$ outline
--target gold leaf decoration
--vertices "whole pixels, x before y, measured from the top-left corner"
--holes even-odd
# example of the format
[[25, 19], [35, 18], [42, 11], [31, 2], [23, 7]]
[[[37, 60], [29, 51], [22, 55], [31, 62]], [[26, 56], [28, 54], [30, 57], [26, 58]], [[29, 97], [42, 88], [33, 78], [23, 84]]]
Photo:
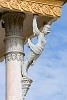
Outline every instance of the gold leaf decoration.
[[0, 2], [0, 7], [4, 7], [2, 8], [6, 7], [4, 8], [8, 7], [8, 2]]
[[48, 14], [53, 15], [52, 10], [49, 5], [43, 5], [42, 9], [44, 14], [50, 15]]
[[25, 2], [27, 1], [23, 2], [20, 4], [20, 8], [24, 10], [25, 11], [30, 11], [30, 9], [29, 2]]
[[57, 7], [54, 7], [53, 10], [54, 15], [57, 16], [61, 16], [61, 8]]
[[23, 12], [21, 11], [29, 12], [33, 13], [46, 15], [51, 16], [57, 17], [61, 16], [61, 8], [58, 6], [53, 5], [45, 4], [41, 2], [35, 2], [31, 1], [27, 0], [29, 1], [21, 0], [23, 1], [19, 0], [9, 0], [1, 2], [0, 3], [0, 8], [4, 8], [5, 6], [6, 9], [10, 9], [19, 11]]
[[31, 7], [32, 11], [35, 13], [42, 13], [42, 5], [34, 3], [33, 3]]
[[17, 1], [13, 0], [11, 0], [9, 3], [11, 9], [19, 9], [19, 3]]

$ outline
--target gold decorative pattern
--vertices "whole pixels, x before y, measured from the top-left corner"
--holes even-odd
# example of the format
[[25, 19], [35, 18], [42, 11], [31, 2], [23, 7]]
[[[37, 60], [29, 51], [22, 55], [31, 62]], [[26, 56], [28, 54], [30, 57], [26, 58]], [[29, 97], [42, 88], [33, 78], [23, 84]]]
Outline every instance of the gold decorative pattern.
[[[64, 4], [64, 2], [67, 2], [67, 0], [34, 0], [34, 1], [36, 1], [36, 2], [42, 2], [43, 3], [51, 4], [52, 5], [62, 6]], [[20, 0], [23, 1], [23, 0]], [[33, 0], [32, 1], [33, 1]]]
[[59, 17], [61, 13], [61, 11], [59, 7], [56, 8], [56, 7], [53, 8], [53, 12], [57, 17], [57, 13]]
[[61, 15], [61, 7], [56, 5], [52, 5], [45, 3], [32, 1], [28, 0], [30, 1], [24, 0], [20, 1], [22, 0], [5, 0], [7, 1], [0, 2], [0, 8], [5, 8], [13, 10], [21, 11], [22, 13], [22, 11], [25, 12], [30, 12], [44, 15], [52, 16], [56, 17], [60, 17]]

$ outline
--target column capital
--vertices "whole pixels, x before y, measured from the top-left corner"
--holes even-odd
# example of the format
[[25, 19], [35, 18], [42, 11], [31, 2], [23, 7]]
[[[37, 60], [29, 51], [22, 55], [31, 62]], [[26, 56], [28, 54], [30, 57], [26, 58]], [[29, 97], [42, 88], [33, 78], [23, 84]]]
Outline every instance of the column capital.
[[23, 13], [21, 13], [17, 12], [19, 13], [15, 12], [6, 12], [8, 13], [4, 13], [2, 16], [2, 20], [4, 21], [3, 24], [4, 22], [5, 34], [6, 32], [4, 42], [5, 43], [6, 51], [5, 55], [6, 61], [17, 60], [19, 61], [20, 59], [22, 61], [23, 60], [24, 52], [24, 47], [23, 49], [24, 45], [23, 32], [23, 22], [25, 18], [25, 14]]
[[5, 29], [6, 37], [9, 36], [13, 35], [22, 36], [23, 28], [23, 22], [26, 17], [24, 13], [17, 12], [19, 13], [15, 12], [6, 12], [8, 13], [4, 13], [2, 16], [2, 19], [4, 22], [3, 21]]

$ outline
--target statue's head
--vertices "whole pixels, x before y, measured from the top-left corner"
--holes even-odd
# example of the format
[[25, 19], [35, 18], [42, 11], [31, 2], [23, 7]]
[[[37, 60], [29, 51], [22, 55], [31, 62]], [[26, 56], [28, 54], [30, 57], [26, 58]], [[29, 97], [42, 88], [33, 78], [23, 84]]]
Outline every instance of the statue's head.
[[46, 36], [49, 32], [50, 34], [50, 25], [47, 24], [46, 26], [45, 24], [42, 30], [42, 34], [43, 32]]

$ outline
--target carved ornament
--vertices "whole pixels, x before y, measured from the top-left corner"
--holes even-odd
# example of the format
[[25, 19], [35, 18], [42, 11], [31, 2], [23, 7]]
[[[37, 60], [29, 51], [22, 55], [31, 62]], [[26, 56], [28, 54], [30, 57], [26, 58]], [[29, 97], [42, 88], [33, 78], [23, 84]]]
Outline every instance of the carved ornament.
[[61, 7], [58, 5], [54, 5], [52, 4], [51, 6], [51, 4], [39, 2], [27, 0], [21, 0], [23, 1], [19, 0], [4, 0], [6, 1], [3, 0], [3, 2], [0, 2], [0, 7], [3, 8], [10, 9], [15, 11], [16, 10], [23, 12], [29, 12], [41, 14], [51, 16], [57, 17], [61, 16]]
[[16, 53], [13, 52], [11, 53], [9, 53], [5, 55], [6, 62], [11, 61], [16, 61], [14, 60], [21, 61], [23, 60], [23, 55], [20, 53], [18, 53], [14, 52]]

